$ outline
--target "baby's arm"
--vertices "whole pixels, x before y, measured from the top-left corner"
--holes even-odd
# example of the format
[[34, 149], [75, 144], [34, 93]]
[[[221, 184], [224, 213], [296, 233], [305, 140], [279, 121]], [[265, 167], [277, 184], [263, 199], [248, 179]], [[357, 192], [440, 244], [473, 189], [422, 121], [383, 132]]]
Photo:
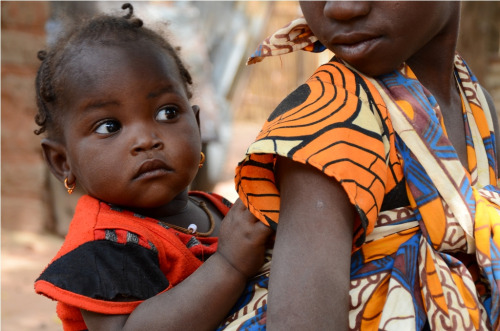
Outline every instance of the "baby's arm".
[[190, 276], [169, 291], [153, 297], [145, 301], [140, 305], [129, 315], [104, 315], [82, 310], [83, 316], [89, 330], [173, 330], [214, 330], [226, 316], [241, 294], [248, 278], [252, 276], [262, 265], [264, 261], [265, 245], [270, 234], [271, 230], [264, 225], [249, 213], [239, 199], [229, 211], [221, 225], [218, 250]]
[[338, 182], [330, 178], [311, 166], [305, 165], [281, 157], [278, 159], [277, 174], [281, 195], [280, 217], [277, 231], [270, 277], [267, 322], [268, 330], [343, 330], [348, 329], [350, 259], [353, 234], [354, 209], [348, 199], [347, 195]]

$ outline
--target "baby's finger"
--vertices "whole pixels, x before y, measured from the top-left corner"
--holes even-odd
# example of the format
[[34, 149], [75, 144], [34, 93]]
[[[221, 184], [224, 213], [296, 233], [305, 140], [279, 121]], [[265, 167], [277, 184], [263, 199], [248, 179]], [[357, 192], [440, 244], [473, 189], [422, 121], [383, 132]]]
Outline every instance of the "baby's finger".
[[242, 209], [246, 209], [246, 207], [239, 197], [233, 204], [231, 208]]
[[271, 229], [272, 228], [268, 226], [264, 224], [264, 223], [257, 219], [257, 221], [253, 226], [255, 231], [257, 231], [267, 233], [272, 233], [275, 231]]
[[241, 210], [248, 216], [248, 220], [252, 222], [253, 223], [262, 223], [259, 219], [252, 214], [241, 200], [238, 198], [233, 206], [237, 205], [237, 208]]

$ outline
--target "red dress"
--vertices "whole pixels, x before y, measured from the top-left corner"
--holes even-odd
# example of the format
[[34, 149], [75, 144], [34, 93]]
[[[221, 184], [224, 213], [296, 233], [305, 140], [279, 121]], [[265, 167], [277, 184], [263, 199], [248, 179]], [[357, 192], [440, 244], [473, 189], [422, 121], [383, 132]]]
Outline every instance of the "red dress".
[[[58, 301], [57, 312], [65, 330], [87, 330], [80, 311], [82, 309], [105, 314], [130, 314], [140, 303], [149, 298], [172, 288], [194, 272], [217, 248], [217, 237], [198, 237], [177, 231], [160, 222], [105, 203], [89, 196], [83, 196], [79, 201], [65, 241], [57, 254], [35, 282], [36, 292]], [[194, 191], [189, 194], [207, 199], [225, 216], [232, 204], [219, 195]], [[136, 301], [122, 301], [128, 297], [132, 298]]]

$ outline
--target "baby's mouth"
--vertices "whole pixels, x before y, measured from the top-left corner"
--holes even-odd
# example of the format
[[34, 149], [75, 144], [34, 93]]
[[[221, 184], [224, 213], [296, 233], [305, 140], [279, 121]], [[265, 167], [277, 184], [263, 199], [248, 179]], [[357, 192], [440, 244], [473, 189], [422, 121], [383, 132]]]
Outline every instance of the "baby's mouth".
[[141, 178], [161, 176], [166, 174], [172, 170], [166, 163], [158, 159], [148, 159], [143, 162], [140, 166], [135, 175], [133, 179], [137, 179]]

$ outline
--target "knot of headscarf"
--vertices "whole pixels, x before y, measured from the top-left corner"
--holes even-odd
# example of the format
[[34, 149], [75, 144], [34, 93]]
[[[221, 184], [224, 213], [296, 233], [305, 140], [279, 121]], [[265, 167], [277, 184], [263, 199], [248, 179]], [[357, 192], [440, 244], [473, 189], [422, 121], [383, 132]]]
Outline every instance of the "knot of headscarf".
[[296, 51], [301, 50], [312, 52], [321, 52], [327, 49], [319, 41], [310, 29], [306, 21], [303, 17], [301, 17], [294, 20], [274, 33], [263, 41], [247, 61], [247, 65], [253, 64], [262, 61], [265, 57], [272, 56], [282, 55]]

